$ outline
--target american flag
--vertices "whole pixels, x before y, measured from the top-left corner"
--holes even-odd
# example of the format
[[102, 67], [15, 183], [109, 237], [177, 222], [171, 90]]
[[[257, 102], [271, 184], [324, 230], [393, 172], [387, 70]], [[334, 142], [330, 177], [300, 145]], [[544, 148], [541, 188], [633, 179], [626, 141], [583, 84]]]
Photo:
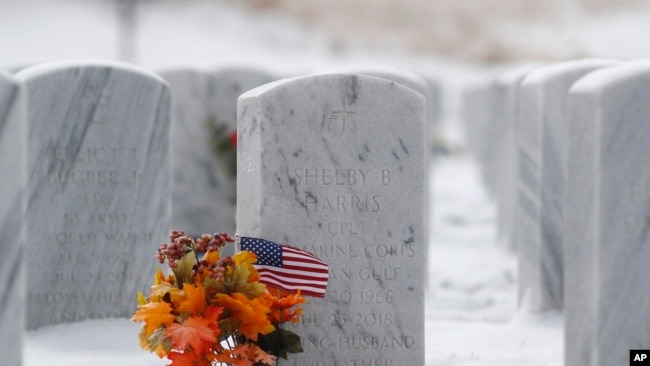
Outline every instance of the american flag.
[[281, 245], [262, 239], [247, 237], [238, 237], [240, 250], [246, 250], [255, 253], [258, 261], [254, 264], [260, 275], [260, 282], [272, 287], [291, 292], [296, 292], [300, 290], [302, 295], [324, 298], [328, 280], [328, 265], [311, 254], [291, 246]]

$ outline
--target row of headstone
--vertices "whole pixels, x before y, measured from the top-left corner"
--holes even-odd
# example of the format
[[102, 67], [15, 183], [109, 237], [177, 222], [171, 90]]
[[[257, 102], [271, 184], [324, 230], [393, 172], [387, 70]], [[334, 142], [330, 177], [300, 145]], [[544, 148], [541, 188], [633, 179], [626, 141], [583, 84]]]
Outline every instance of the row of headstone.
[[[175, 96], [172, 128], [170, 93], [166, 82], [150, 71], [122, 64], [98, 63], [59, 63], [28, 68], [16, 74], [15, 81], [2, 74], [0, 114], [0, 167], [9, 174], [0, 187], [4, 197], [1, 208], [3, 256], [3, 297], [2, 318], [7, 319], [2, 336], [15, 338], [9, 319], [23, 320], [16, 308], [25, 308], [20, 299], [26, 298], [26, 328], [33, 329], [46, 325], [95, 318], [131, 316], [134, 307], [133, 294], [146, 289], [156, 265], [151, 256], [173, 226], [194, 234], [219, 231], [235, 233], [236, 98], [244, 91], [272, 80], [272, 76], [252, 70], [226, 70], [212, 74], [190, 71], [163, 72], [168, 78]], [[24, 256], [28, 268], [39, 268], [29, 272], [25, 286], [21, 264]], [[30, 246], [22, 246], [23, 224], [30, 237]], [[16, 332], [25, 328], [21, 322], [16, 321]], [[176, 154], [170, 166], [170, 150]], [[173, 206], [177, 214], [170, 218]]]
[[[499, 148], [510, 152], [494, 160], [481, 160], [485, 170], [495, 169], [500, 177], [516, 176], [509, 184], [486, 181], [515, 200], [514, 213], [505, 205], [497, 204], [506, 226], [510, 225], [508, 246], [517, 249], [519, 264], [519, 304], [534, 312], [554, 310], [565, 312], [565, 365], [605, 366], [629, 363], [630, 349], [647, 349], [650, 345], [649, 284], [645, 277], [645, 269], [650, 258], [647, 209], [650, 175], [641, 158], [650, 151], [647, 139], [650, 134], [650, 127], [645, 119], [650, 110], [650, 62], [623, 63], [606, 60], [579, 60], [559, 64], [537, 67], [521, 74], [513, 84], [517, 111], [514, 125], [508, 124], [504, 113], [491, 111], [505, 121], [481, 119], [479, 115], [468, 113], [466, 122], [483, 130], [498, 129], [503, 136], [516, 135], [516, 142], [500, 141], [510, 146], [492, 147], [494, 133], [469, 138], [475, 152]], [[466, 94], [467, 98], [479, 96], [482, 100], [472, 100], [470, 105], [481, 105], [489, 112], [490, 107], [486, 100], [499, 100], [503, 91], [486, 83]], [[514, 158], [515, 164], [506, 161]]]
[[[395, 82], [367, 76], [326, 75], [275, 83], [247, 93], [240, 105], [238, 134], [234, 137], [234, 100], [241, 92], [272, 79], [268, 74], [230, 71], [221, 74], [190, 71], [162, 72], [171, 86], [149, 70], [123, 64], [70, 62], [32, 67], [19, 72], [11, 82], [3, 75], [0, 86], [0, 167], [15, 173], [12, 180], [2, 180], [2, 192], [16, 201], [1, 203], [4, 260], [12, 265], [2, 266], [3, 305], [0, 314], [5, 322], [0, 336], [13, 348], [2, 355], [20, 365], [20, 350], [15, 341], [23, 331], [57, 323], [109, 317], [129, 317], [135, 309], [135, 294], [148, 288], [156, 266], [152, 255], [175, 223], [195, 214], [185, 224], [190, 234], [233, 228], [234, 219], [227, 223], [214, 212], [234, 207], [232, 193], [223, 195], [223, 201], [209, 188], [230, 187], [235, 173], [226, 169], [233, 163], [216, 154], [217, 163], [201, 155], [200, 149], [231, 154], [236, 139], [239, 152], [239, 198], [237, 216], [240, 233], [300, 246], [331, 263], [331, 283], [326, 299], [312, 302], [300, 326], [306, 351], [301, 359], [318, 364], [324, 360], [396, 365], [406, 358], [422, 364], [424, 356], [423, 304], [426, 243], [426, 100], [422, 95]], [[175, 195], [174, 188], [196, 183], [191, 189], [204, 198], [199, 203], [185, 190]], [[26, 325], [21, 322], [20, 309], [27, 309]], [[188, 211], [173, 218], [174, 206]], [[29, 233], [29, 245], [23, 245], [22, 231]], [[29, 271], [22, 279], [22, 257]], [[217, 169], [226, 171], [223, 177], [213, 175]]]

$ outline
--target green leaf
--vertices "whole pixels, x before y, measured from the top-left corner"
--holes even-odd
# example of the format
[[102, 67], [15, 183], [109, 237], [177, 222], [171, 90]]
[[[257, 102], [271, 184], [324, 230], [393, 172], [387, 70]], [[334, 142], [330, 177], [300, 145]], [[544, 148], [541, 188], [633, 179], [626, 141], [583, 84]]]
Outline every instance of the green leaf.
[[284, 333], [285, 349], [287, 353], [302, 353], [303, 350], [300, 337], [296, 334], [290, 331], [282, 329], [283, 333]]
[[164, 335], [165, 329], [164, 327], [161, 327], [157, 329], [147, 338], [148, 344], [150, 350], [155, 350], [159, 345], [163, 343], [164, 339]]
[[276, 330], [265, 335], [259, 335], [257, 343], [259, 347], [269, 354], [285, 359], [288, 359], [288, 353], [299, 353], [303, 352], [300, 337], [294, 333], [288, 330], [276, 328]]
[[173, 269], [174, 274], [178, 283], [177, 282], [177, 287], [182, 289], [182, 285], [185, 283], [192, 283], [192, 271], [194, 267], [197, 263], [196, 256], [193, 252], [189, 252], [184, 255], [179, 262], [178, 267]]

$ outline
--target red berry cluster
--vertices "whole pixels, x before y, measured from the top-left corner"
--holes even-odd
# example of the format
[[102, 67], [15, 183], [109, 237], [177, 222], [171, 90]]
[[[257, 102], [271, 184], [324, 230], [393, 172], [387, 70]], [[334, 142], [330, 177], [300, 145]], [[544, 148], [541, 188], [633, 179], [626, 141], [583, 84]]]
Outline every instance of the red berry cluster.
[[195, 273], [200, 274], [205, 274], [209, 277], [219, 281], [223, 281], [224, 277], [225, 268], [217, 265], [218, 264], [210, 264], [205, 260], [203, 260], [197, 264], [195, 268]]
[[227, 233], [224, 232], [220, 233], [216, 233], [212, 235], [208, 234], [203, 234], [196, 242], [196, 247], [197, 251], [202, 252], [209, 252], [216, 251], [230, 243], [234, 242], [236, 240], [227, 234]]
[[195, 246], [194, 240], [190, 237], [186, 236], [182, 230], [174, 230], [169, 236], [171, 244], [165, 243], [162, 244], [156, 253], [156, 258], [161, 264], [167, 261], [170, 268], [177, 268], [179, 264], [175, 261], [182, 258], [188, 250], [192, 250]]
[[[171, 244], [163, 243], [155, 254], [157, 261], [162, 264], [167, 261], [170, 268], [178, 268], [177, 260], [179, 260], [189, 251], [207, 252], [216, 251], [230, 243], [236, 240], [226, 233], [204, 234], [199, 237], [196, 241], [180, 230], [173, 230], [169, 236]], [[201, 262], [196, 267], [197, 273], [201, 268]], [[211, 266], [216, 268], [218, 266]]]

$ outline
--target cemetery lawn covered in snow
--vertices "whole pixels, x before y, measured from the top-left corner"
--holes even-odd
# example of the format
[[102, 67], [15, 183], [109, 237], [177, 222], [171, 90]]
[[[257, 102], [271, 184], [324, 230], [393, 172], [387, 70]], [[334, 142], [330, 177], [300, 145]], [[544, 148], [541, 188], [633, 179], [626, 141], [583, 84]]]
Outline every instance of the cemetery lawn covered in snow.
[[[481, 185], [476, 163], [465, 156], [440, 157], [433, 163], [430, 184], [432, 214], [429, 231], [430, 243], [430, 258], [426, 299], [425, 331], [426, 365], [437, 366], [490, 365], [509, 366], [555, 366], [563, 363], [563, 337], [561, 316], [555, 312], [534, 316], [525, 310], [516, 311], [516, 257], [502, 249], [495, 243], [496, 224], [494, 207]], [[25, 341], [25, 366], [48, 366], [52, 365], [81, 366], [115, 366], [161, 366], [169, 363], [139, 348], [137, 334], [141, 326], [126, 319], [106, 319], [50, 326], [28, 332]]]

